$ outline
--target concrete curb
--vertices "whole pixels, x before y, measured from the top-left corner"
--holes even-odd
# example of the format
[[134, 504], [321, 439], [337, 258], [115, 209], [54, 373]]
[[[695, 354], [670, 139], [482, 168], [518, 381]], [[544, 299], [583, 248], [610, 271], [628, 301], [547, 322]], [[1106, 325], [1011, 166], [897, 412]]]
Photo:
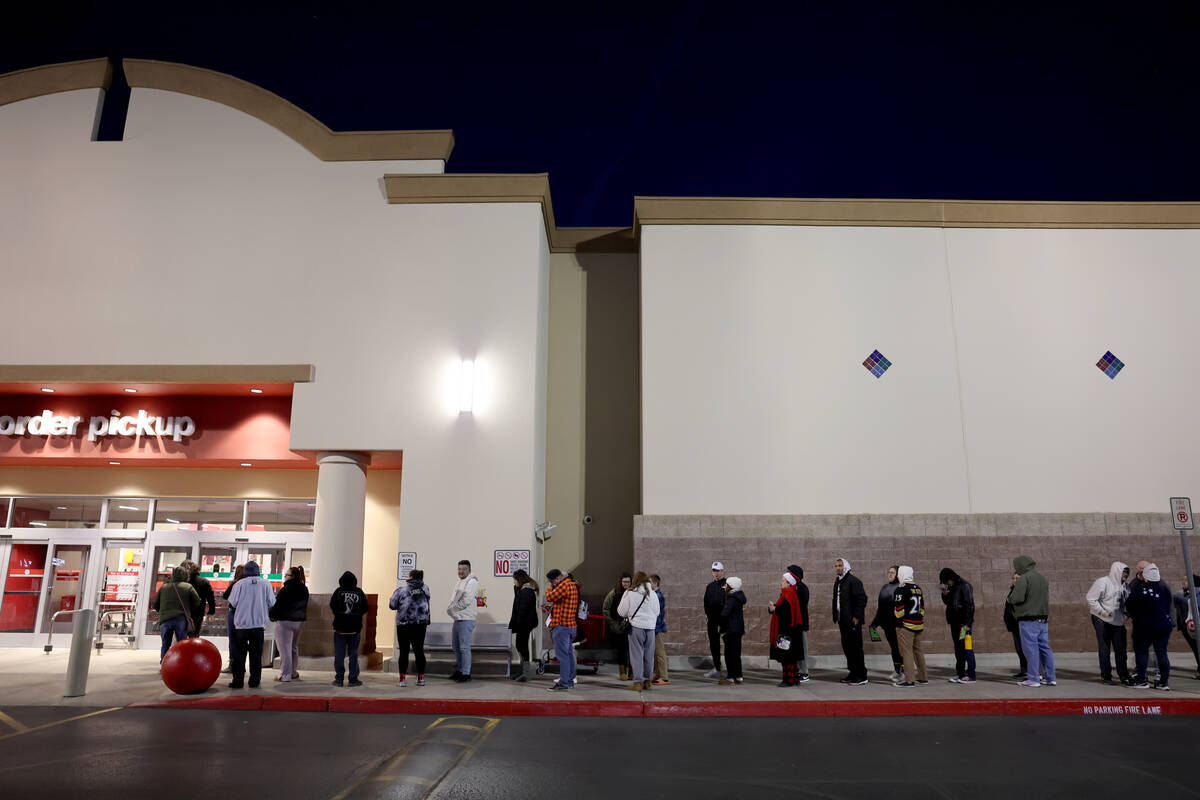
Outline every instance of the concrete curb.
[[563, 716], [689, 718], [744, 717], [880, 717], [903, 716], [1034, 716], [1038, 715], [1125, 716], [1200, 715], [1200, 699], [1166, 698], [1136, 702], [1088, 698], [1025, 699], [842, 701], [754, 701], [697, 702], [548, 700], [544, 701], [407, 699], [302, 696], [290, 697], [245, 695], [234, 697], [182, 699], [131, 703], [127, 708], [162, 708], [329, 712], [347, 713], [509, 716]]

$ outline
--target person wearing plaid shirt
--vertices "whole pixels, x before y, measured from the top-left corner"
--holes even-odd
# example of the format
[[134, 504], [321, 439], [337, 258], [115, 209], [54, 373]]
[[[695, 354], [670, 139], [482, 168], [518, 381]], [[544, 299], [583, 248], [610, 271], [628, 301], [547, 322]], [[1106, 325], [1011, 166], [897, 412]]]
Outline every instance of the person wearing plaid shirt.
[[577, 616], [580, 600], [578, 583], [557, 569], [551, 569], [546, 576], [549, 585], [544, 595], [552, 605], [550, 620], [552, 638], [554, 643], [555, 653], [560, 665], [560, 677], [548, 691], [567, 691], [575, 684], [576, 672], [576, 664], [573, 643], [576, 634]]

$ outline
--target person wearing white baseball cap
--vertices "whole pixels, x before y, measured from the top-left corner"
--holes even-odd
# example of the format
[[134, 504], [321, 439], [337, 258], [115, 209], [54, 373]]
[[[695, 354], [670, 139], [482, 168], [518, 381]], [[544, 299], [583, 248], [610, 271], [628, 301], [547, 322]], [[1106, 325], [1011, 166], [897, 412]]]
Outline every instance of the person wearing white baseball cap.
[[720, 679], [721, 675], [721, 646], [720, 619], [725, 603], [725, 586], [726, 582], [724, 574], [725, 566], [720, 560], [712, 562], [711, 568], [713, 579], [706, 587], [703, 598], [703, 604], [707, 622], [707, 631], [713, 665], [712, 669], [705, 673], [703, 677]]

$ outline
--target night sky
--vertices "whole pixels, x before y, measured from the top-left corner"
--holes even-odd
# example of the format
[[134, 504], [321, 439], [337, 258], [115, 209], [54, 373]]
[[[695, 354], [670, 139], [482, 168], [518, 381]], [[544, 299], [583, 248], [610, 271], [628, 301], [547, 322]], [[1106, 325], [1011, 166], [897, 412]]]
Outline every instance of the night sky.
[[980, 3], [683, 4], [646, 2], [640, 4], [565, 2], [553, 4], [357, 3], [38, 3], [33, 11], [0, 11], [0, 72], [93, 57], [162, 59], [214, 69], [265, 87], [308, 111], [334, 130], [453, 128], [457, 142], [447, 167], [450, 172], [548, 172], [559, 225], [629, 225], [634, 195], [844, 197], [1139, 201], [1200, 199], [1200, 5], [1193, 3], [1120, 4]]

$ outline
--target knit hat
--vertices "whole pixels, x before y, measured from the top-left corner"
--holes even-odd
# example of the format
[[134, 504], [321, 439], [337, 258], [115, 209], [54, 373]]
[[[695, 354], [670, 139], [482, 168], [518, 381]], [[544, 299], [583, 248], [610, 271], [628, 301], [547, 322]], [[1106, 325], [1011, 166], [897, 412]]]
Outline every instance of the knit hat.
[[1151, 564], [1143, 569], [1143, 577], [1148, 582], [1157, 582], [1161, 580], [1161, 574], [1159, 569], [1156, 564]]
[[249, 577], [260, 576], [260, 567], [255, 561], [249, 561], [244, 566], [244, 576]]
[[723, 571], [725, 568], [724, 564], [720, 561], [713, 561], [711, 569], [715, 571]]
[[804, 576], [803, 568], [796, 564], [792, 564], [787, 567], [789, 572], [796, 576], [797, 581], [802, 581]]
[[738, 577], [731, 577], [726, 580], [726, 584], [731, 592], [735, 592], [741, 590], [742, 586], [742, 580]]
[[788, 582], [788, 585], [795, 586], [797, 582], [796, 578], [793, 574], [789, 572], [785, 572], [783, 575], [783, 579]]

